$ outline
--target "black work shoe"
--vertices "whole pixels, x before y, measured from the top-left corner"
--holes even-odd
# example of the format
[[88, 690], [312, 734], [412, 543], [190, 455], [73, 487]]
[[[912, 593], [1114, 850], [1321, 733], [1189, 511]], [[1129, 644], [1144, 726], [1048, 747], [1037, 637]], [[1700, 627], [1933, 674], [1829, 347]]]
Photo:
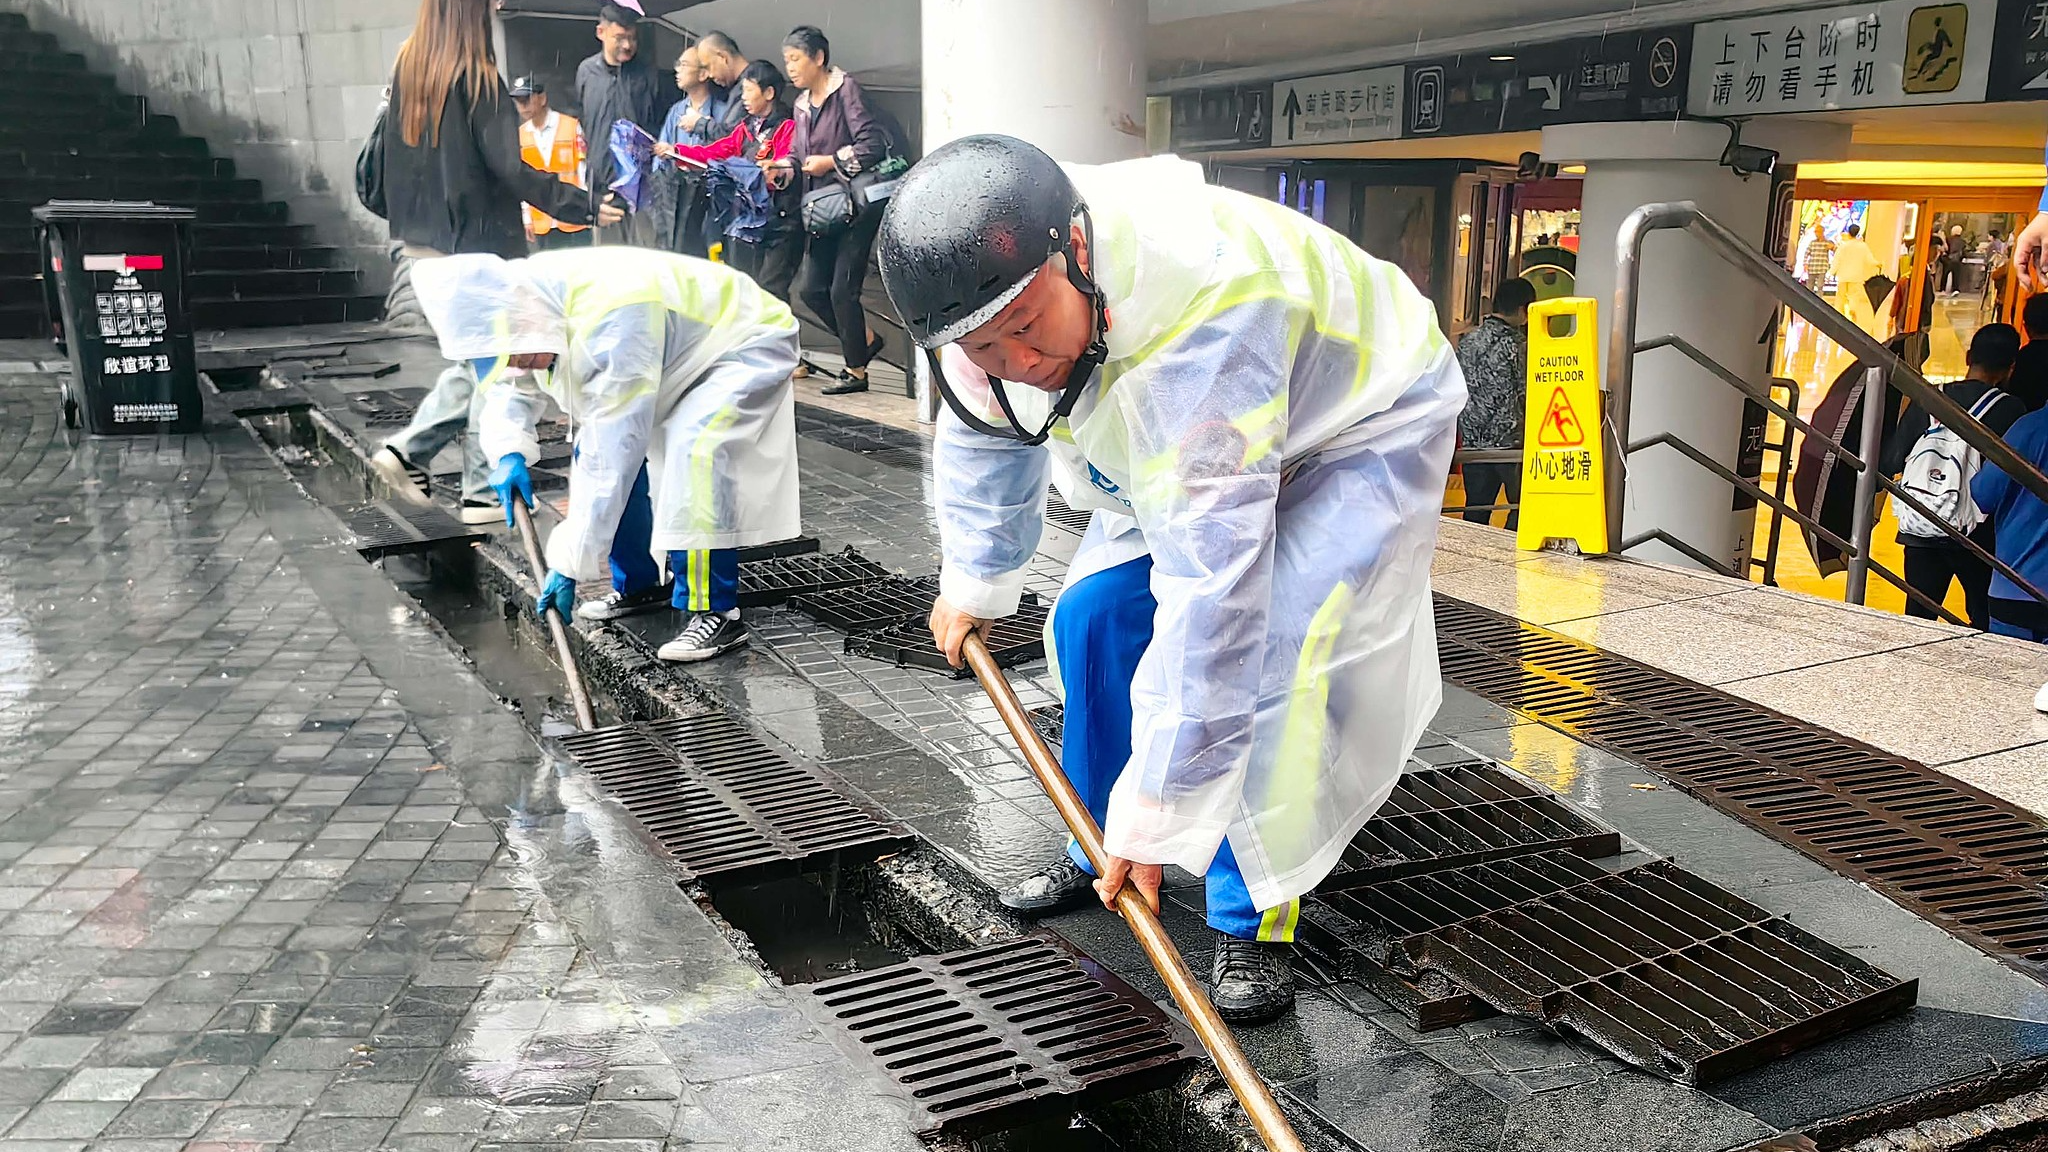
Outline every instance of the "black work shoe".
[[1095, 878], [1075, 864], [1070, 857], [1063, 854], [1043, 871], [998, 894], [1003, 907], [1030, 917], [1046, 916], [1083, 907], [1097, 899], [1092, 886]]
[[866, 392], [869, 387], [868, 379], [847, 373], [840, 382], [821, 388], [821, 394], [829, 396], [834, 396]]
[[693, 615], [681, 634], [658, 649], [657, 656], [663, 660], [677, 662], [693, 662], [707, 660], [748, 643], [748, 628], [740, 618], [728, 618], [721, 614], [705, 612]]
[[1224, 1020], [1233, 1024], [1263, 1024], [1278, 1018], [1293, 1006], [1295, 995], [1290, 963], [1292, 944], [1272, 944], [1245, 940], [1218, 932], [1209, 991], [1210, 999]]
[[594, 621], [604, 621], [667, 607], [672, 599], [673, 584], [665, 583], [631, 593], [623, 593], [613, 589], [601, 598], [582, 601], [574, 611], [578, 618]]

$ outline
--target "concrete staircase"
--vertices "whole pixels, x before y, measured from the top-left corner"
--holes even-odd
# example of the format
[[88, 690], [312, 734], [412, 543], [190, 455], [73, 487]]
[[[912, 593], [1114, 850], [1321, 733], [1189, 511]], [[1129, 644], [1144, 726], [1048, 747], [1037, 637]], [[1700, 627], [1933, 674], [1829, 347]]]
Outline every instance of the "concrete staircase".
[[337, 249], [316, 243], [308, 226], [290, 222], [286, 205], [265, 200], [260, 182], [237, 177], [233, 161], [212, 156], [204, 140], [182, 134], [174, 117], [151, 114], [143, 98], [123, 94], [112, 79], [88, 71], [81, 55], [63, 52], [52, 37], [32, 31], [24, 15], [0, 11], [0, 337], [46, 336], [37, 271], [37, 247], [31, 209], [53, 199], [149, 200], [196, 209], [190, 284], [195, 329], [219, 329], [375, 320], [382, 312], [383, 296], [364, 293], [356, 271], [340, 265]]

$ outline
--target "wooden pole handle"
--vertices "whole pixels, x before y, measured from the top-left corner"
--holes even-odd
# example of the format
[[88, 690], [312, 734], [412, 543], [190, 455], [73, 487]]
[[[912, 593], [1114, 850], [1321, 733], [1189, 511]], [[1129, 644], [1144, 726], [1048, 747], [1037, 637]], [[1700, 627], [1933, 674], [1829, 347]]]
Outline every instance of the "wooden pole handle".
[[[577, 662], [568, 636], [567, 623], [553, 607], [548, 607], [543, 614], [549, 626], [580, 728], [585, 731], [594, 730], [597, 724], [591, 701], [585, 689]], [[515, 494], [511, 502], [515, 522], [520, 532], [529, 564], [537, 587], [545, 585], [546, 571], [530, 512], [524, 501]]]
[[[1117, 894], [1116, 907], [1243, 1107], [1254, 1129], [1271, 1152], [1304, 1152], [1304, 1147], [1267, 1086], [1179, 953], [1156, 914], [1133, 885], [1126, 883]], [[977, 631], [969, 634], [962, 647], [963, 655], [1024, 754], [1027, 763], [1099, 876], [1103, 872], [1106, 855], [1099, 827], [1033, 726], [1010, 684]]]

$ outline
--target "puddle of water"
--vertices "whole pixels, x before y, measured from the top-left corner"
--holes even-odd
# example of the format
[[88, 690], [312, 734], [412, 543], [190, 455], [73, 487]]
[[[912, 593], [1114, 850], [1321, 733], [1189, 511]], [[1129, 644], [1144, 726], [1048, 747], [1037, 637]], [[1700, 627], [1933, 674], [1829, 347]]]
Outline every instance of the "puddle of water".
[[[432, 579], [422, 564], [405, 562], [407, 558], [395, 557], [385, 561], [388, 576], [425, 608], [469, 655], [479, 676], [497, 696], [515, 702], [527, 727], [548, 738], [576, 731], [573, 708], [566, 699], [566, 688], [560, 669], [524, 635], [516, 621], [506, 616], [503, 600]], [[612, 722], [600, 709], [599, 723]]]
[[1127, 1145], [1114, 1138], [1086, 1114], [1077, 1114], [1067, 1121], [1048, 1121], [1009, 1130], [973, 1143], [974, 1152], [1123, 1152]]
[[713, 905], [724, 918], [751, 940], [760, 954], [785, 984], [806, 984], [901, 962], [905, 956], [876, 942], [842, 899], [836, 906], [819, 884], [807, 877], [792, 877], [720, 892], [713, 897]]

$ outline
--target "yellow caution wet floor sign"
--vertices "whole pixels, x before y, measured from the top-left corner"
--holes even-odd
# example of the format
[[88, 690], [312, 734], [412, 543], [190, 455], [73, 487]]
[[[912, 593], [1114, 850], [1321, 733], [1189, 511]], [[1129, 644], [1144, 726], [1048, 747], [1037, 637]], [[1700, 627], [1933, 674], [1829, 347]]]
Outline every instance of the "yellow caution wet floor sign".
[[1583, 554], [1605, 553], [1607, 536], [1595, 300], [1569, 297], [1535, 303], [1530, 309], [1528, 333], [1528, 385], [1522, 469], [1522, 489], [1517, 546], [1526, 550], [1540, 549], [1549, 540], [1574, 540]]

